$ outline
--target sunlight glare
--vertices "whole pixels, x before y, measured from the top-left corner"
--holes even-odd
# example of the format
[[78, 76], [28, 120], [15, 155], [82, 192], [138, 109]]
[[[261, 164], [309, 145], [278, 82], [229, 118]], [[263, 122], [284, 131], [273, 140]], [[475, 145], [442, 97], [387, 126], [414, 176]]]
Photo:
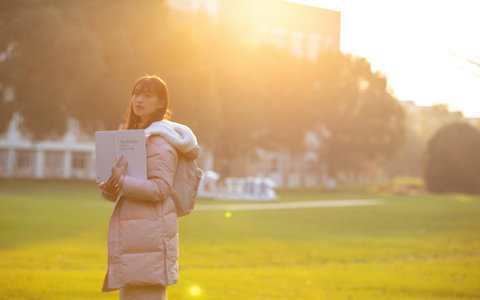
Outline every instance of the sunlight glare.
[[199, 286], [195, 285], [194, 285], [190, 287], [189, 291], [192, 296], [199, 296], [201, 294], [201, 290]]
[[407, 0], [397, 2], [378, 0], [361, 1], [351, 0], [285, 0], [291, 2], [341, 11], [341, 38], [340, 47], [343, 52], [367, 58], [374, 71], [379, 71], [387, 76], [388, 83], [399, 100], [412, 100], [418, 105], [431, 105], [437, 103], [448, 103], [451, 110], [462, 110], [466, 116], [480, 117], [480, 74], [480, 68], [458, 57], [466, 58], [480, 63], [480, 39], [476, 38], [480, 22], [478, 15], [480, 4], [475, 1], [457, 1], [449, 0], [438, 2]]

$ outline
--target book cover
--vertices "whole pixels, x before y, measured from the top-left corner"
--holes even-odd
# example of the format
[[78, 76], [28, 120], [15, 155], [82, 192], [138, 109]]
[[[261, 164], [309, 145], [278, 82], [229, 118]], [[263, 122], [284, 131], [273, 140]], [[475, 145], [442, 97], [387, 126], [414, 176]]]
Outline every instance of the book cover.
[[127, 175], [140, 179], [147, 180], [146, 143], [145, 130], [141, 129], [139, 130], [95, 131], [95, 145], [96, 167], [96, 181], [98, 182], [107, 181], [111, 174], [111, 169], [113, 165], [115, 157], [119, 158], [123, 154], [123, 160], [128, 162], [128, 167], [126, 171]]

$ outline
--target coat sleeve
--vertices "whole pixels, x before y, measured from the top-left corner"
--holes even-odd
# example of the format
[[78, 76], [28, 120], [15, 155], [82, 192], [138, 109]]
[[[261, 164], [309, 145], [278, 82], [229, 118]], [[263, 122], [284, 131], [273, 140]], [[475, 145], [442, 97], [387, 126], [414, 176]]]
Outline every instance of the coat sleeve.
[[147, 146], [147, 162], [148, 180], [142, 180], [126, 175], [122, 177], [122, 181], [120, 184], [122, 193], [127, 197], [148, 201], [162, 201], [168, 198], [170, 193], [176, 171], [178, 156], [177, 152], [174, 147], [169, 144], [166, 140], [158, 136], [152, 136]]

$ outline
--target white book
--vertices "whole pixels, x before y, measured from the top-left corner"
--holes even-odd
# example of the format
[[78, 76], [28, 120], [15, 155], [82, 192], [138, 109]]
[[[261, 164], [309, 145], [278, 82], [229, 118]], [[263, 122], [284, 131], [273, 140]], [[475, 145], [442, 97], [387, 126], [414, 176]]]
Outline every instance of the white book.
[[111, 174], [111, 169], [113, 165], [115, 157], [119, 158], [123, 154], [123, 161], [128, 161], [128, 166], [126, 172], [127, 175], [140, 179], [147, 180], [146, 143], [145, 130], [141, 129], [139, 130], [99, 131], [95, 132], [95, 144], [96, 166], [96, 181], [98, 182], [107, 181]]

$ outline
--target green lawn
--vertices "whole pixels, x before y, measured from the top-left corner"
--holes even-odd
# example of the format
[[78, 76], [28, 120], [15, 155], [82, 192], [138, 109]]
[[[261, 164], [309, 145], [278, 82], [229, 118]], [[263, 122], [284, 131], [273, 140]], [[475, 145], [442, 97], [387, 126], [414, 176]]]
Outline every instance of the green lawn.
[[[221, 211], [211, 212], [199, 211], [180, 219], [180, 283], [168, 288], [169, 299], [449, 299], [480, 299], [480, 197], [460, 195], [431, 195], [401, 196], [350, 191], [336, 193], [300, 192], [280, 192], [281, 201], [299, 201], [341, 199], [384, 199], [386, 205], [363, 207], [332, 207], [286, 210], [246, 211], [232, 211], [230, 219]], [[117, 299], [118, 293], [100, 293], [107, 265], [106, 232], [113, 204], [101, 199], [97, 194], [95, 184], [86, 182], [66, 182], [0, 181], [0, 299]], [[226, 202], [200, 199], [197, 203], [222, 204]], [[191, 286], [198, 286], [200, 293], [197, 297], [190, 294]]]

